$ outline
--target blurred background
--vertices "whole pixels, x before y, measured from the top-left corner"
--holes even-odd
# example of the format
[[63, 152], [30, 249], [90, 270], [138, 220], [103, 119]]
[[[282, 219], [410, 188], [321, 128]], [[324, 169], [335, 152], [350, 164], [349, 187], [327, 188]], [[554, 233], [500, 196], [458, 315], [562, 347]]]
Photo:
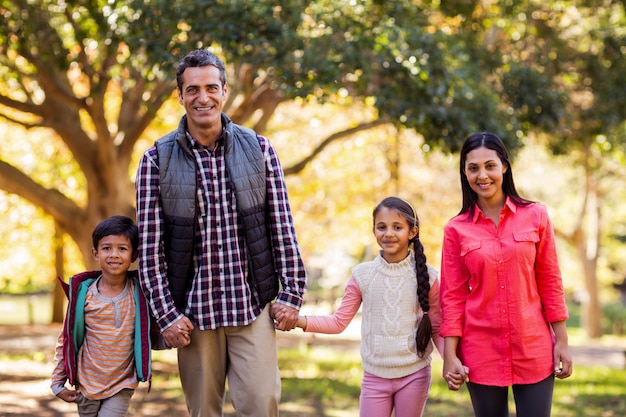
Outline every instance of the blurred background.
[[134, 216], [134, 175], [140, 155], [159, 137], [176, 128], [183, 111], [176, 97], [175, 66], [182, 55], [195, 48], [210, 48], [227, 62], [230, 88], [226, 112], [235, 122], [255, 129], [274, 143], [283, 164], [300, 247], [310, 277], [304, 308], [310, 311], [332, 311], [355, 264], [372, 258], [378, 249], [372, 233], [372, 209], [382, 198], [394, 194], [412, 202], [420, 218], [420, 234], [430, 264], [439, 269], [443, 225], [462, 208], [457, 150], [470, 133], [487, 130], [502, 136], [512, 154], [514, 178], [521, 195], [547, 205], [558, 239], [557, 244], [571, 315], [572, 336], [582, 344], [599, 343], [622, 346], [626, 316], [626, 159], [626, 20], [623, 1], [451, 0], [319, 0], [313, 1], [221, 0], [97, 0], [59, 1], [1, 0], [0, 11], [0, 324], [46, 324], [62, 322], [65, 304], [55, 280], [94, 267], [91, 251], [91, 230], [101, 220], [116, 213]]

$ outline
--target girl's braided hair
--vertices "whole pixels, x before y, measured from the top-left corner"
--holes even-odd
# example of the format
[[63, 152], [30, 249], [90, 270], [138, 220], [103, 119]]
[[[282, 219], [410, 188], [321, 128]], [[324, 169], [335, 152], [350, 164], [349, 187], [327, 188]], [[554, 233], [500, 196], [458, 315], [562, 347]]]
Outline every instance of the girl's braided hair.
[[432, 335], [432, 325], [428, 313], [430, 309], [429, 300], [430, 283], [426, 259], [423, 246], [419, 238], [419, 220], [415, 211], [410, 203], [398, 197], [387, 197], [374, 209], [373, 216], [375, 217], [379, 210], [383, 208], [394, 209], [398, 211], [407, 221], [410, 226], [418, 228], [418, 232], [409, 244], [413, 243], [413, 249], [415, 253], [415, 266], [417, 282], [417, 295], [420, 306], [424, 314], [418, 324], [416, 336], [416, 344], [418, 356], [423, 357]]

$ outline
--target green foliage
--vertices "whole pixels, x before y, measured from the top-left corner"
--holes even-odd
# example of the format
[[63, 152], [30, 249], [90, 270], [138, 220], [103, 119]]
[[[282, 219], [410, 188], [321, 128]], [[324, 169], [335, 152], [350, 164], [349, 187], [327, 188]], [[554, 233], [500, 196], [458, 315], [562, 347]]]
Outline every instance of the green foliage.
[[[465, 29], [456, 21], [475, 7], [475, 3], [459, 2], [447, 5], [441, 10], [434, 6], [407, 1], [385, 2], [360, 2], [318, 0], [306, 3], [295, 1], [201, 1], [190, 4], [174, 1], [154, 1], [136, 0], [130, 3], [136, 12], [128, 42], [133, 50], [144, 51], [153, 62], [161, 62], [164, 68], [171, 66], [180, 56], [192, 48], [213, 47], [238, 69], [250, 68], [256, 84], [266, 84], [279, 101], [299, 97], [314, 98], [319, 102], [334, 100], [345, 92], [360, 101], [373, 98], [381, 119], [416, 130], [432, 145], [455, 151], [467, 135], [477, 130], [491, 130], [501, 134], [513, 149], [519, 146], [517, 135], [513, 134], [520, 126], [501, 101], [489, 76], [494, 64], [483, 65], [492, 55], [481, 50], [479, 31]], [[455, 16], [448, 23], [445, 15]], [[242, 90], [250, 87], [239, 85]]]
[[619, 303], [612, 303], [610, 304], [605, 304], [603, 307], [605, 333], [607, 334], [622, 335], [626, 334], [626, 305]]
[[[2, 0], [0, 7], [0, 116], [30, 128], [35, 125], [53, 128], [70, 152], [35, 152], [37, 169], [30, 171], [7, 154], [6, 139], [1, 146], [0, 184], [52, 215], [78, 241], [87, 242], [91, 225], [111, 211], [132, 212], [131, 155], [136, 142], [143, 147], [176, 124], [169, 119], [160, 126], [153, 119], [174, 88], [174, 67], [181, 55], [193, 48], [211, 47], [229, 63], [232, 101], [242, 104], [229, 110], [239, 123], [254, 124], [259, 113], [265, 113], [257, 125], [263, 130], [281, 102], [291, 102], [303, 108], [312, 103], [329, 105], [330, 116], [317, 125], [295, 111], [273, 126], [274, 132], [292, 130], [291, 118], [305, 128], [285, 133], [289, 139], [278, 149], [285, 160], [305, 161], [312, 169], [290, 182], [291, 187], [307, 191], [296, 198], [303, 226], [311, 213], [332, 231], [334, 218], [344, 222], [348, 231], [341, 234], [355, 259], [363, 252], [363, 239], [353, 230], [368, 223], [372, 203], [384, 194], [405, 193], [424, 206], [426, 225], [435, 229], [454, 203], [440, 189], [452, 189], [457, 179], [439, 178], [440, 188], [421, 189], [426, 164], [433, 164], [432, 148], [455, 152], [469, 132], [488, 129], [502, 135], [511, 151], [519, 149], [534, 129], [558, 152], [583, 155], [587, 144], [598, 158], [588, 165], [599, 168], [607, 154], [615, 155], [626, 144], [624, 124], [626, 59], [624, 6], [622, 1], [450, 1], [246, 0], [128, 0], [78, 0], [58, 1]], [[386, 128], [342, 136], [342, 132], [369, 124]], [[616, 155], [612, 165], [598, 173], [621, 172], [624, 156]], [[329, 142], [348, 137], [354, 140], [326, 147]], [[303, 140], [292, 146], [296, 135]], [[327, 182], [310, 180], [324, 176]], [[85, 180], [74, 171], [83, 170]]]

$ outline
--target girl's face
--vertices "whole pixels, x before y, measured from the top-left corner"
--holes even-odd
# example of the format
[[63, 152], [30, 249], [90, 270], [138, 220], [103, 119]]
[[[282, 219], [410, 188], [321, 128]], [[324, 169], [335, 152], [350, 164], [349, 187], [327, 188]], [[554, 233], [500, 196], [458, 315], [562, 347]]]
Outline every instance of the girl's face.
[[477, 193], [479, 206], [485, 205], [500, 204], [506, 199], [502, 188], [503, 180], [503, 176], [508, 167], [502, 163], [496, 151], [483, 147], [479, 147], [467, 153], [464, 171], [471, 189]]
[[382, 257], [389, 263], [396, 263], [402, 261], [408, 255], [409, 241], [415, 237], [418, 232], [418, 228], [409, 224], [407, 220], [398, 210], [382, 207], [375, 216], [374, 221], [374, 233], [378, 244], [382, 250]]

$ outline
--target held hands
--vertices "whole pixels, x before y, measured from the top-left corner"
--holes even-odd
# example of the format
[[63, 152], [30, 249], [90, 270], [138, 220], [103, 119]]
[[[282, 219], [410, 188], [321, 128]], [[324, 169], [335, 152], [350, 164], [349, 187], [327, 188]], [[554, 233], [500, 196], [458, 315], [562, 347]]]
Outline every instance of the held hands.
[[294, 308], [278, 302], [273, 302], [270, 307], [270, 315], [275, 321], [275, 325], [276, 329], [284, 331], [289, 331], [295, 328], [298, 320], [299, 314], [298, 310]]
[[446, 381], [448, 385], [448, 389], [454, 391], [458, 391], [464, 382], [469, 382], [469, 368], [463, 365], [456, 355], [454, 358], [444, 360], [443, 372], [443, 376]]
[[163, 337], [167, 347], [174, 348], [181, 348], [187, 346], [190, 342], [190, 336], [194, 327], [190, 320], [185, 316], [183, 316], [168, 328], [162, 332]]

